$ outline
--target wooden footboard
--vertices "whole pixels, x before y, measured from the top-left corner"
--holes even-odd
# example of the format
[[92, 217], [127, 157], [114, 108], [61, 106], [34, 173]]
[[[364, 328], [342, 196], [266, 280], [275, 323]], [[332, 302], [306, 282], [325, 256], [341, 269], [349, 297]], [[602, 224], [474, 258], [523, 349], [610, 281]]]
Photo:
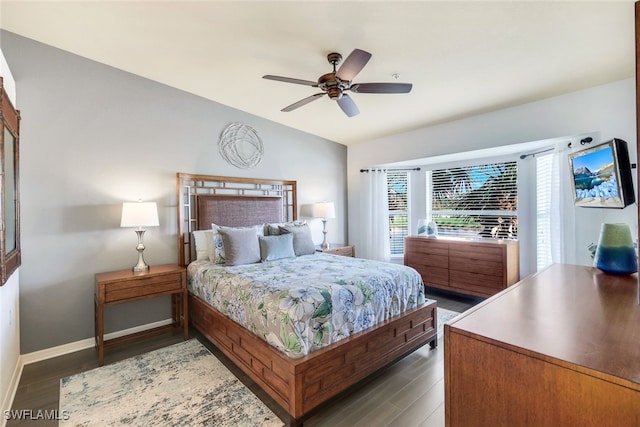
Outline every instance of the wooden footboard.
[[338, 342], [304, 357], [296, 359], [290, 358], [238, 324], [221, 314], [197, 297], [189, 295], [190, 322], [289, 413], [296, 422], [302, 421], [311, 410], [381, 368], [427, 343], [435, 347], [437, 341], [436, 302], [432, 301], [370, 329]]

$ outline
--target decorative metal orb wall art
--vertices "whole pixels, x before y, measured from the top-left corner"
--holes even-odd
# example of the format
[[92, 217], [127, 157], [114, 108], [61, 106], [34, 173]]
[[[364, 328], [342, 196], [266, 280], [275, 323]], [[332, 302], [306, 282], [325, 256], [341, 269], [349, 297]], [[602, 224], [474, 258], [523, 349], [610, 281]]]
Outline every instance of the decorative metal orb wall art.
[[264, 153], [263, 144], [255, 129], [248, 125], [241, 123], [231, 123], [221, 132], [219, 143], [219, 151], [221, 155], [228, 163], [239, 168], [246, 169], [255, 167], [262, 161]]

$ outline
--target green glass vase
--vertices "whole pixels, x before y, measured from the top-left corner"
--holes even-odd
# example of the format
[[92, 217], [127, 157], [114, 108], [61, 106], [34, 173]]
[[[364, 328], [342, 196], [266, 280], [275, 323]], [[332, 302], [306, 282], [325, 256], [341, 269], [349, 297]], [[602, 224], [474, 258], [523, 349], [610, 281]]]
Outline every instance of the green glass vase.
[[638, 258], [634, 246], [629, 226], [627, 224], [613, 223], [602, 223], [598, 245], [595, 253], [593, 266], [606, 273], [618, 275], [627, 275], [638, 271]]

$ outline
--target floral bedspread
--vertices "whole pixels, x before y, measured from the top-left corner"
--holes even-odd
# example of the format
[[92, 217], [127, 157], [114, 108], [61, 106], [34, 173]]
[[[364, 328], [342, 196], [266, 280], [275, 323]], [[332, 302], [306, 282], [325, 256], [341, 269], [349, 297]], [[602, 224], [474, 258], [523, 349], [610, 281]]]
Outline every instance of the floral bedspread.
[[401, 265], [321, 253], [261, 263], [227, 267], [205, 261], [195, 261], [188, 266], [189, 291], [214, 307], [223, 314], [245, 327], [291, 357], [300, 357], [365, 329], [424, 303], [425, 299], [423, 283], [420, 274], [412, 268]]

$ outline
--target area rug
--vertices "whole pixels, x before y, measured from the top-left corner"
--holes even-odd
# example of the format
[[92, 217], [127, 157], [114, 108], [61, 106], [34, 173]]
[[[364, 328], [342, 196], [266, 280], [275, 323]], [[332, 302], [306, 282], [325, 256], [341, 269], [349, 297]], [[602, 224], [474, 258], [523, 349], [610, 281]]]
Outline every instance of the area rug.
[[65, 414], [59, 425], [64, 427], [75, 426], [220, 426], [284, 426], [283, 422], [197, 340], [187, 341], [82, 373], [61, 379], [60, 384], [60, 413]]
[[458, 316], [460, 313], [442, 308], [437, 306], [437, 334], [439, 338], [442, 337], [444, 330], [444, 324], [450, 320], [451, 320]]

